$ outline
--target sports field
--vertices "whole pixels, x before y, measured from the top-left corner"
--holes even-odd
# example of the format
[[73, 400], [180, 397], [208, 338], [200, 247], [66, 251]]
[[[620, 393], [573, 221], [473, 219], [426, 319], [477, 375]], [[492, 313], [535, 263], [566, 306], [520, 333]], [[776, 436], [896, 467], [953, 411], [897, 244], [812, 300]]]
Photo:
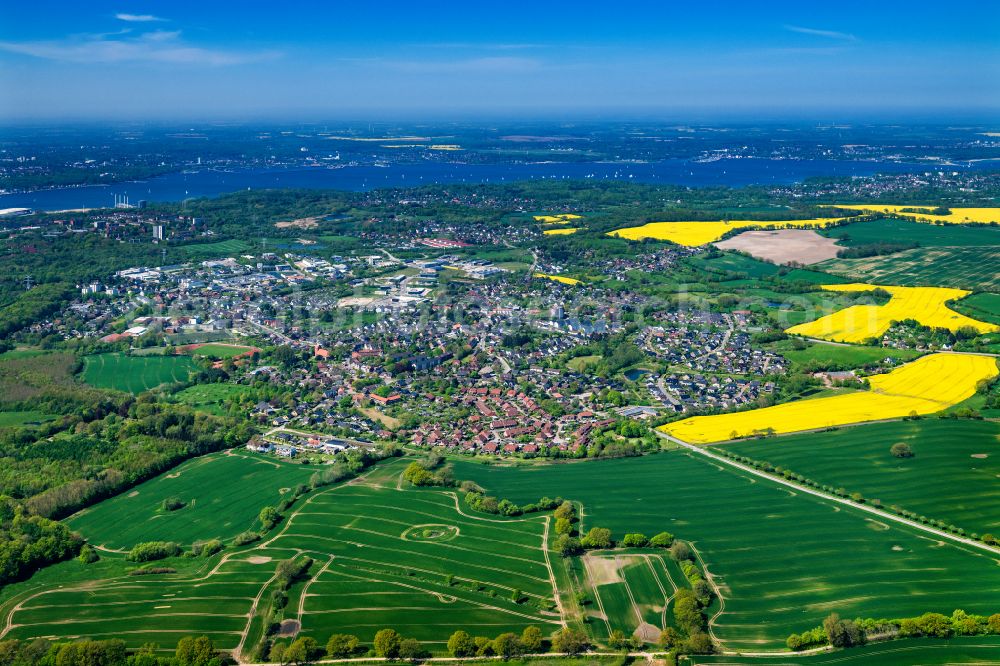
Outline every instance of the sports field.
[[250, 244], [242, 240], [234, 239], [209, 243], [203, 243], [186, 245], [179, 248], [189, 259], [200, 259], [230, 255], [235, 256], [245, 252], [251, 248]]
[[[215, 538], [227, 540], [246, 530], [253, 528], [261, 507], [275, 504], [296, 485], [308, 483], [314, 468], [241, 451], [206, 455], [189, 461], [169, 472], [148, 481], [131, 490], [82, 511], [67, 519], [68, 524], [93, 544], [119, 550], [127, 550], [137, 543], [151, 541], [175, 541], [184, 545]], [[164, 512], [162, 502], [169, 498], [177, 498], [186, 503], [182, 509]]]
[[649, 535], [665, 530], [693, 543], [722, 594], [721, 614], [712, 621], [713, 633], [731, 650], [781, 649], [789, 633], [812, 628], [833, 610], [845, 617], [904, 617], [934, 611], [950, 614], [956, 608], [987, 615], [1000, 609], [1000, 569], [987, 553], [957, 547], [869, 517], [853, 509], [783, 487], [685, 451], [672, 451], [640, 458], [517, 467], [456, 462], [456, 478], [471, 478], [493, 493], [523, 504], [544, 495], [560, 495], [584, 503], [584, 530], [597, 525], [611, 528], [616, 538], [635, 530]]
[[794, 401], [760, 409], [708, 416], [695, 416], [662, 426], [661, 430], [686, 442], [700, 444], [717, 442], [769, 432], [779, 434], [887, 419], [896, 419], [915, 413], [919, 415], [933, 414], [973, 396], [979, 381], [998, 375], [996, 359], [989, 356], [965, 355], [939, 353], [925, 356], [887, 373], [869, 377], [870, 390], [807, 400]]
[[257, 349], [254, 347], [240, 345], [216, 343], [206, 343], [204, 344], [191, 345], [183, 348], [183, 352], [193, 355], [197, 355], [223, 359], [242, 355], [250, 353]]
[[114, 352], [85, 356], [82, 377], [85, 382], [99, 388], [105, 388], [134, 393], [139, 393], [167, 383], [184, 382], [198, 369], [188, 356], [132, 356], [122, 353]]
[[825, 291], [851, 292], [868, 291], [879, 289], [889, 292], [892, 296], [888, 303], [881, 305], [856, 305], [843, 309], [810, 322], [788, 328], [785, 332], [806, 337], [827, 339], [832, 341], [856, 343], [884, 334], [890, 327], [893, 321], [912, 319], [925, 326], [936, 328], [946, 328], [954, 332], [963, 327], [970, 327], [981, 333], [1000, 330], [999, 326], [976, 320], [954, 311], [945, 304], [949, 301], [958, 300], [970, 294], [965, 290], [934, 287], [904, 287], [854, 283], [822, 285]]
[[814, 267], [860, 281], [875, 283], [914, 286], [932, 285], [942, 287], [951, 287], [979, 291], [1000, 291], [1000, 273], [995, 268], [1000, 262], [1000, 247], [993, 245], [968, 247], [921, 247], [889, 255], [850, 259], [834, 259], [814, 265]]
[[[929, 419], [920, 421], [876, 424], [821, 433], [726, 445], [727, 449], [746, 456], [778, 465], [825, 485], [860, 493], [869, 500], [878, 499], [886, 506], [894, 505], [960, 527], [971, 533], [1000, 533], [1000, 423], [986, 421]], [[890, 455], [889, 448], [898, 441], [908, 444], [915, 453], [914, 457], [901, 459]]]
[[670, 241], [677, 244], [694, 247], [717, 241], [730, 231], [747, 228], [775, 229], [788, 228], [823, 228], [840, 222], [843, 218], [815, 218], [811, 219], [768, 221], [738, 220], [726, 221], [698, 221], [652, 222], [641, 226], [631, 227], [610, 231], [607, 235], [620, 237], [630, 240], [641, 240], [646, 238]]

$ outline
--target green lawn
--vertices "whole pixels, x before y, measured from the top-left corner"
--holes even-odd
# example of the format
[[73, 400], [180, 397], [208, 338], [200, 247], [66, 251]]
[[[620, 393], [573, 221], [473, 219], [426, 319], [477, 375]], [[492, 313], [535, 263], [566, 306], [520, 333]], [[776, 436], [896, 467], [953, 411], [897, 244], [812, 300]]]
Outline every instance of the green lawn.
[[238, 255], [246, 252], [251, 249], [251, 245], [245, 241], [236, 239], [227, 240], [210, 243], [203, 243], [180, 246], [178, 249], [182, 251], [189, 260], [197, 260], [223, 256]]
[[950, 614], [956, 608], [988, 615], [1000, 609], [1000, 569], [988, 555], [932, 540], [911, 530], [869, 518], [858, 511], [794, 491], [680, 450], [639, 458], [580, 463], [503, 467], [456, 461], [456, 478], [474, 480], [494, 493], [520, 503], [560, 495], [584, 503], [584, 527], [608, 526], [617, 537], [636, 530], [651, 535], [665, 529], [694, 544], [722, 591], [724, 611], [713, 624], [714, 632], [730, 650], [781, 649], [788, 634], [815, 627], [833, 610], [845, 617], [903, 617], [934, 611]]
[[116, 352], [85, 356], [82, 377], [85, 382], [99, 388], [106, 388], [135, 393], [151, 389], [166, 383], [185, 382], [197, 368], [188, 356], [132, 356]]
[[[139, 542], [165, 540], [186, 544], [214, 538], [226, 540], [253, 527], [260, 509], [267, 505], [273, 505], [294, 486], [307, 482], [315, 468], [241, 451], [208, 455], [194, 459], [127, 492], [80, 512], [66, 521], [92, 543], [115, 549], [127, 549]], [[161, 507], [163, 500], [173, 496], [187, 503], [182, 509], [164, 512]]]
[[247, 353], [253, 351], [253, 347], [238, 345], [208, 343], [199, 346], [193, 349], [188, 352], [192, 355], [206, 356], [221, 359], [229, 358]]
[[[920, 421], [865, 425], [829, 432], [792, 436], [728, 445], [727, 450], [784, 467], [826, 485], [845, 488], [850, 492], [860, 492], [868, 499], [880, 499], [885, 506], [894, 504], [923, 515], [978, 533], [1000, 533], [1000, 424], [986, 421], [928, 419]], [[897, 459], [888, 452], [896, 442], [906, 442], [916, 454], [913, 458]]]

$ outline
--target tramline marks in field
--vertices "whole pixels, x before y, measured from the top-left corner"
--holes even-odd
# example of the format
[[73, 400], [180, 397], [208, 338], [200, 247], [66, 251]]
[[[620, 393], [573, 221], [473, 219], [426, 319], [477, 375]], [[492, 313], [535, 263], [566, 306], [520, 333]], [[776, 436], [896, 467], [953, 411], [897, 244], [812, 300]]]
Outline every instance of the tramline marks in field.
[[626, 635], [633, 635], [647, 642], [655, 642], [664, 628], [670, 625], [668, 614], [669, 605], [678, 588], [689, 586], [679, 570], [672, 572], [665, 557], [658, 554], [632, 554], [592, 553], [582, 558], [597, 612], [590, 615], [596, 619], [602, 620], [609, 636], [613, 630], [620, 630]]

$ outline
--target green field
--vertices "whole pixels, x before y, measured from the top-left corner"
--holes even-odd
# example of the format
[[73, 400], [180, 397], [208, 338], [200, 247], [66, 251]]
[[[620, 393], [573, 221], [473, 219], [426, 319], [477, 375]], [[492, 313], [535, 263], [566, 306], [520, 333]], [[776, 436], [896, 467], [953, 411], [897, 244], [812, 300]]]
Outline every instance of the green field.
[[884, 219], [872, 222], [862, 222], [820, 230], [819, 234], [832, 238], [838, 238], [846, 233], [849, 237], [847, 241], [841, 241], [840, 244], [851, 247], [879, 243], [917, 242], [921, 247], [1000, 246], [1000, 227], [963, 225], [937, 225], [894, 219]]
[[192, 355], [205, 356], [222, 359], [238, 356], [253, 351], [253, 347], [237, 345], [208, 343], [193, 349], [188, 353]]
[[[311, 553], [326, 566], [310, 585], [302, 612], [303, 631], [321, 637], [337, 631], [355, 634], [366, 642], [382, 627], [391, 626], [440, 650], [451, 633], [460, 627], [475, 635], [492, 635], [534, 624], [552, 630], [559, 617], [553, 608], [553, 588], [542, 546], [542, 533], [549, 516], [503, 519], [468, 514], [464, 508], [457, 510], [454, 494], [435, 490], [397, 489], [394, 477], [387, 477], [385, 485], [347, 485], [311, 497], [266, 547], [291, 552], [300, 549]], [[517, 605], [510, 600], [515, 589], [527, 600]], [[431, 528], [431, 534], [441, 533], [440, 537], [422, 538], [423, 528]], [[403, 460], [386, 465], [402, 472]], [[453, 585], [447, 584], [446, 576], [454, 575]]]
[[190, 244], [177, 248], [184, 253], [189, 260], [196, 260], [224, 256], [233, 256], [245, 253], [250, 250], [252, 246], [243, 240], [233, 239], [209, 243]]
[[166, 383], [186, 382], [197, 367], [188, 356], [132, 356], [116, 352], [85, 356], [82, 377], [84, 381], [92, 386], [136, 393], [151, 389]]
[[[274, 504], [295, 485], [308, 483], [314, 468], [240, 451], [234, 451], [196, 458], [125, 493], [82, 511], [66, 521], [92, 543], [113, 549], [126, 550], [136, 543], [160, 540], [189, 544], [214, 538], [225, 540], [253, 527], [261, 507]], [[162, 500], [173, 497], [181, 499], [187, 505], [175, 511], [161, 510]]]
[[173, 396], [180, 401], [202, 411], [217, 415], [225, 415], [224, 404], [227, 399], [243, 394], [250, 390], [248, 386], [222, 383], [215, 383], [211, 384], [198, 384], [184, 389]]
[[[401, 488], [397, 478], [409, 460], [399, 459], [380, 465], [359, 480], [314, 491], [297, 503], [266, 541], [241, 549], [228, 549], [204, 563], [188, 558], [163, 559], [157, 566], [177, 567], [179, 573], [128, 578], [121, 554], [103, 551], [102, 561], [88, 568], [73, 560], [49, 568], [31, 580], [0, 590], [0, 638], [69, 637], [121, 637], [133, 648], [150, 641], [169, 647], [183, 634], [209, 634], [221, 649], [233, 649], [246, 631], [252, 645], [260, 621], [247, 621], [254, 597], [267, 594], [276, 561], [305, 553], [316, 560], [306, 582], [293, 588], [284, 618], [301, 620], [304, 633], [324, 641], [332, 632], [354, 633], [368, 644], [377, 630], [390, 626], [440, 652], [450, 634], [459, 628], [488, 637], [536, 624], [547, 634], [558, 627], [559, 615], [554, 606], [553, 577], [542, 542], [550, 515], [508, 519], [469, 514], [452, 493], [433, 489]], [[124, 494], [74, 517], [70, 523], [95, 542], [122, 546], [139, 539], [166, 538], [188, 541], [215, 535], [228, 536], [249, 526], [261, 504], [278, 499], [278, 485], [294, 482], [292, 470], [306, 473], [310, 467], [285, 464], [271, 469], [271, 461], [221, 454], [198, 459], [136, 488], [138, 495]], [[171, 495], [197, 500], [168, 517], [158, 511], [159, 499]], [[511, 599], [519, 591], [519, 604]]]
[[789, 655], [781, 657], [709, 656], [686, 657], [679, 661], [680, 666], [693, 666], [713, 664], [724, 664], [728, 666], [822, 666], [833, 664], [840, 666], [942, 666], [954, 664], [975, 664], [979, 666], [995, 666], [1000, 663], [1000, 636], [960, 636], [949, 639], [922, 638], [916, 639], [903, 639], [814, 655]]
[[726, 252], [722, 256], [708, 259], [698, 256], [688, 259], [689, 264], [700, 269], [714, 273], [723, 273], [730, 272], [746, 274], [748, 278], [757, 278], [770, 276], [776, 274], [780, 268], [774, 264], [757, 260], [747, 256], [733, 252]]
[[609, 526], [617, 537], [636, 530], [651, 535], [665, 529], [694, 544], [720, 589], [724, 602], [723, 612], [710, 625], [727, 649], [781, 649], [788, 634], [812, 628], [833, 610], [845, 617], [904, 617], [934, 611], [950, 614], [956, 608], [987, 615], [1000, 610], [1000, 570], [988, 554], [939, 542], [900, 526], [874, 520], [850, 508], [800, 493], [679, 450], [640, 458], [582, 463], [503, 467], [456, 461], [456, 478], [471, 478], [496, 494], [520, 503], [558, 494], [584, 503], [584, 527]]
[[598, 637], [604, 641], [615, 630], [620, 630], [627, 636], [634, 635], [654, 644], [663, 628], [672, 625], [673, 617], [668, 611], [670, 602], [679, 587], [691, 587], [676, 563], [667, 556], [655, 554], [625, 554], [599, 553], [586, 556], [582, 560], [595, 602], [590, 608], [591, 625]]
[[1000, 245], [989, 246], [917, 248], [886, 256], [851, 259], [834, 259], [819, 263], [814, 267], [856, 280], [878, 284], [910, 286], [936, 286], [962, 288], [975, 291], [1000, 291], [1000, 273], [995, 269], [1000, 263]]
[[16, 426], [37, 424], [57, 418], [56, 416], [35, 411], [12, 411], [8, 412], [0, 412], [0, 428]]
[[769, 349], [782, 355], [794, 364], [815, 370], [828, 369], [853, 369], [872, 364], [876, 364], [887, 358], [892, 358], [901, 361], [910, 361], [922, 355], [918, 350], [901, 350], [859, 345], [836, 345], [820, 343], [808, 343], [805, 349], [796, 349], [791, 341], [781, 341], [769, 345]]
[[[879, 499], [887, 506], [895, 504], [925, 516], [959, 526], [970, 532], [1000, 534], [1000, 423], [985, 421], [928, 419], [923, 421], [876, 424], [825, 432], [729, 445], [724, 448], [745, 456], [770, 462], [829, 486], [846, 488], [849, 492], [860, 492], [868, 499]], [[907, 442], [915, 453], [914, 458], [898, 459], [889, 454], [889, 448], [896, 442]]]
[[951, 306], [954, 310], [983, 321], [1000, 324], [1000, 294], [996, 293], [977, 293], [960, 300], [953, 302]]

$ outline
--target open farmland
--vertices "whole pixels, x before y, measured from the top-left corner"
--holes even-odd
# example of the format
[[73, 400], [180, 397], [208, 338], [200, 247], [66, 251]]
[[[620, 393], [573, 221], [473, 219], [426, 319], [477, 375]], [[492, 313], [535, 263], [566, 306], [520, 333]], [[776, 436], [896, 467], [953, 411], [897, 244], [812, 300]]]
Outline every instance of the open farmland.
[[539, 273], [534, 273], [533, 278], [547, 279], [569, 285], [574, 285], [579, 284], [581, 280], [560, 275], [554, 275]]
[[562, 228], [548, 229], [543, 231], [543, 234], [549, 236], [570, 235], [575, 233], [580, 229], [571, 227], [569, 228]]
[[939, 225], [892, 218], [852, 223], [822, 230], [819, 234], [838, 239], [846, 235], [847, 239], [838, 241], [842, 246], [852, 247], [870, 244], [883, 243], [914, 242], [925, 248], [936, 247], [991, 246], [1000, 245], [1000, 227], [971, 225]]
[[132, 356], [117, 352], [85, 356], [82, 377], [85, 382], [95, 387], [113, 389], [133, 393], [139, 393], [167, 383], [184, 382], [198, 369], [189, 357], [169, 355]]
[[[266, 544], [267, 548], [286, 552], [305, 551], [321, 563], [299, 610], [304, 633], [321, 636], [336, 632], [352, 633], [369, 642], [377, 630], [389, 625], [440, 650], [451, 633], [460, 627], [474, 634], [495, 635], [504, 631], [518, 631], [530, 624], [542, 626], [547, 633], [561, 621], [554, 605], [552, 574], [542, 544], [549, 516], [506, 519], [471, 514], [458, 504], [454, 493], [416, 489], [397, 489], [395, 479], [388, 478], [386, 485], [350, 484], [311, 496], [285, 523], [278, 534]], [[523, 595], [520, 604], [510, 601], [515, 590]], [[400, 472], [403, 465], [388, 463]]]
[[720, 240], [728, 233], [735, 230], [751, 228], [762, 229], [808, 228], [821, 228], [840, 223], [843, 218], [816, 218], [805, 220], [756, 221], [752, 220], [651, 222], [644, 225], [620, 229], [608, 232], [608, 236], [615, 236], [631, 240], [640, 240], [648, 238], [656, 240], [666, 240], [677, 244], [694, 247], [703, 245]]
[[836, 257], [840, 248], [833, 239], [824, 237], [813, 230], [799, 229], [782, 229], [773, 231], [747, 231], [714, 244], [720, 249], [744, 251], [759, 259], [781, 264], [792, 262], [808, 265]]
[[925, 326], [936, 328], [946, 328], [954, 332], [963, 327], [970, 327], [981, 333], [998, 330], [998, 326], [979, 321], [956, 312], [948, 307], [946, 303], [970, 295], [964, 290], [933, 287], [897, 287], [855, 283], [846, 284], [822, 285], [823, 290], [848, 292], [869, 291], [881, 289], [890, 293], [892, 297], [885, 305], [855, 305], [825, 316], [808, 323], [800, 324], [787, 329], [786, 333], [841, 342], [857, 343], [884, 334], [890, 327], [893, 321], [912, 319]]
[[582, 463], [521, 466], [488, 466], [471, 462], [456, 462], [456, 477], [473, 479], [491, 492], [516, 502], [528, 502], [543, 494], [561, 495], [584, 504], [584, 530], [594, 526], [609, 527], [618, 539], [628, 532], [654, 534], [665, 529], [694, 545], [723, 596], [722, 613], [710, 623], [714, 634], [729, 650], [781, 649], [789, 632], [813, 628], [834, 610], [845, 617], [903, 617], [934, 611], [950, 614], [954, 608], [989, 614], [1000, 608], [1000, 572], [990, 554], [937, 541], [902, 527], [874, 520], [858, 510], [786, 488], [682, 450], [647, 457]]
[[[179, 569], [177, 574], [127, 576], [122, 554], [106, 551], [92, 570], [73, 560], [47, 570], [41, 578], [6, 588], [2, 597], [0, 638], [69, 637], [121, 637], [133, 648], [149, 641], [170, 646], [183, 634], [208, 634], [221, 649], [235, 649], [245, 634], [252, 645], [260, 624], [249, 617], [255, 598], [268, 592], [277, 561], [302, 554], [315, 558], [307, 580], [296, 588], [293, 602], [284, 610], [285, 619], [300, 621], [304, 634], [321, 637], [337, 632], [354, 633], [368, 644], [377, 630], [391, 626], [441, 652], [449, 635], [458, 628], [489, 636], [535, 624], [548, 633], [561, 625], [554, 599], [554, 579], [543, 543], [550, 519], [547, 515], [510, 519], [470, 514], [450, 491], [398, 487], [397, 479], [406, 460], [385, 462], [360, 479], [312, 492], [292, 507], [269, 540], [243, 549], [227, 549], [195, 570], [190, 558], [167, 558], [156, 565]], [[280, 497], [280, 484], [293, 484], [295, 472], [306, 473], [310, 468], [285, 464], [268, 470], [271, 461], [223, 454], [202, 458], [138, 487], [139, 495], [122, 495], [74, 518], [72, 525], [91, 539], [124, 546], [132, 540], [171, 537], [184, 541], [246, 529], [260, 507]], [[161, 523], [154, 499], [174, 494], [200, 501], [177, 511], [177, 522]], [[191, 526], [180, 519], [190, 508], [197, 519]], [[130, 535], [131, 522], [139, 524]]]
[[628, 554], [597, 553], [584, 556], [580, 561], [595, 602], [589, 613], [598, 635], [604, 640], [616, 629], [628, 636], [635, 636], [645, 641], [655, 642], [662, 630], [674, 622], [668, 608], [677, 589], [690, 587], [678, 564], [668, 556], [656, 554]]
[[1000, 291], [1000, 273], [995, 267], [1000, 264], [1000, 247], [994, 246], [916, 248], [889, 255], [850, 259], [834, 259], [814, 265], [819, 269], [860, 281], [913, 286], [931, 285], [981, 291]]
[[533, 216], [534, 220], [538, 221], [545, 225], [563, 224], [567, 224], [582, 217], [582, 216], [574, 214], [561, 214], [549, 215], [543, 214]]
[[979, 293], [968, 297], [954, 304], [954, 309], [958, 310], [968, 315], [981, 320], [1000, 325], [1000, 294], [996, 293]]
[[[794, 663], [799, 666], [903, 666], [953, 666], [957, 664], [976, 664], [983, 666], [1000, 664], [1000, 636], [956, 636], [948, 639], [929, 638], [901, 639], [853, 648], [849, 651], [832, 651], [806, 655], [794, 655]], [[791, 663], [786, 658], [721, 655], [684, 657], [680, 663], [686, 666], [698, 666], [714, 664], [723, 664], [727, 666], [755, 666], [760, 665], [787, 666]]]
[[953, 207], [949, 208], [950, 213], [946, 215], [935, 214], [931, 212], [934, 206], [906, 205], [888, 205], [879, 203], [875, 204], [845, 205], [837, 204], [836, 208], [876, 213], [885, 213], [909, 218], [921, 222], [925, 222], [949, 224], [963, 224], [976, 223], [981, 224], [1000, 223], [1000, 208], [969, 208]]
[[[1000, 533], [1000, 426], [997, 422], [933, 419], [922, 421], [876, 424], [821, 433], [726, 445], [727, 449], [745, 456], [779, 465], [822, 484], [862, 493], [867, 499], [880, 499], [884, 506], [895, 505], [933, 519], [956, 525], [971, 533]], [[916, 454], [911, 458], [896, 458], [889, 453], [890, 446], [899, 442], [907, 443]]]
[[871, 390], [786, 403], [760, 409], [709, 416], [695, 416], [661, 426], [661, 431], [689, 443], [705, 444], [772, 432], [779, 434], [887, 419], [897, 419], [914, 413], [923, 415], [935, 413], [973, 396], [979, 381], [995, 377], [998, 373], [996, 358], [984, 356], [939, 353], [923, 357], [887, 373], [869, 377]]
[[[272, 505], [297, 485], [308, 483], [314, 468], [238, 451], [208, 455], [188, 461], [171, 471], [141, 484], [134, 489], [75, 514], [66, 522], [91, 543], [112, 549], [125, 550], [140, 542], [167, 540], [185, 544], [217, 538], [228, 541], [238, 534], [255, 526], [259, 510], [266, 505]], [[183, 508], [168, 512], [161, 507], [167, 498], [177, 498], [186, 504]]]

